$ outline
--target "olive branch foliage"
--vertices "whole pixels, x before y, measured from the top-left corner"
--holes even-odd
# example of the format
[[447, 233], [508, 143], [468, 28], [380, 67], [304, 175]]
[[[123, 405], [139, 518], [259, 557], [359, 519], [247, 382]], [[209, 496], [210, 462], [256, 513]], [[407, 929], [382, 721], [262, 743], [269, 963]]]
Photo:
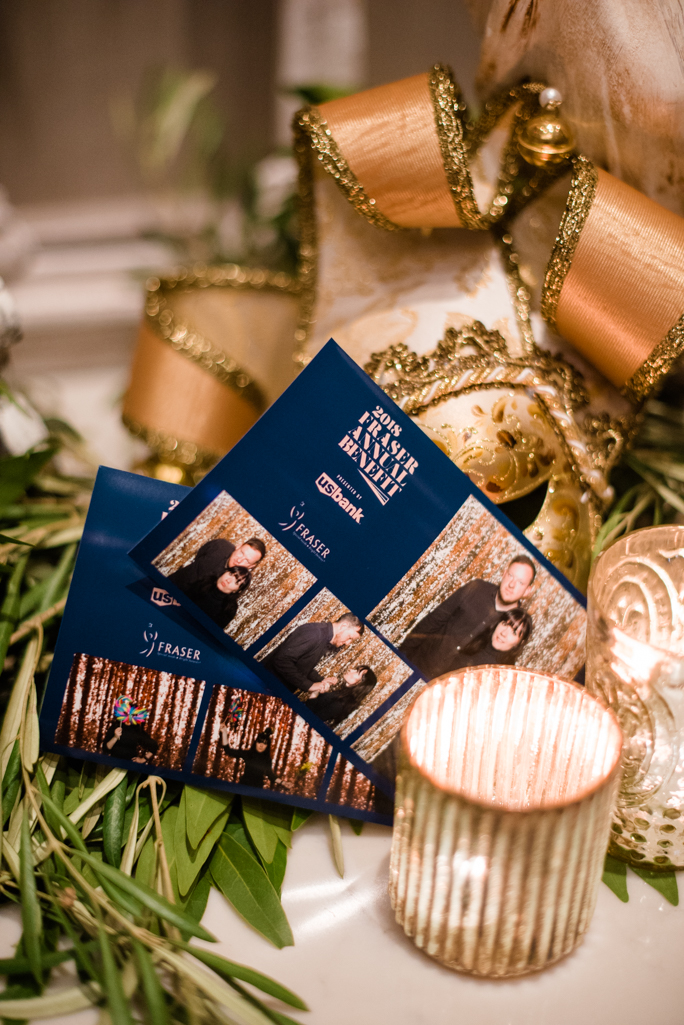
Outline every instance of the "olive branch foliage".
[[[234, 1023], [238, 1025], [285, 1025], [294, 1021], [280, 1009], [307, 1010], [303, 1000], [276, 981], [211, 951], [212, 935], [200, 924], [212, 885], [222, 893], [240, 915], [278, 948], [294, 943], [279, 897], [293, 832], [308, 819], [309, 812], [207, 790], [39, 751], [38, 712], [87, 509], [92, 481], [64, 477], [55, 470], [53, 458], [60, 442], [54, 439], [23, 456], [0, 458], [0, 572], [2, 591], [0, 614], [0, 707], [4, 713], [0, 735], [0, 903], [21, 905], [22, 936], [13, 957], [0, 961], [7, 984], [0, 996], [0, 1014], [5, 1021], [36, 1020], [99, 1006], [99, 1025]], [[73, 970], [71, 985], [57, 990], [49, 984], [62, 965]]]
[[[279, 948], [294, 943], [279, 897], [293, 832], [307, 820], [309, 812], [208, 790], [39, 751], [38, 713], [87, 509], [92, 481], [59, 475], [52, 459], [63, 439], [56, 437], [25, 456], [0, 458], [0, 709], [4, 712], [0, 734], [0, 903], [21, 905], [22, 936], [13, 957], [0, 961], [7, 984], [0, 996], [0, 1014], [5, 1021], [37, 1020], [99, 1006], [99, 1025], [130, 1025], [138, 1020], [161, 1025], [286, 1025], [294, 1020], [278, 1008], [307, 1010], [303, 1000], [276, 981], [214, 953], [207, 944], [214, 939], [201, 924], [211, 887], [217, 888], [248, 923]], [[675, 402], [649, 402], [639, 435], [612, 478], [617, 494], [596, 542], [594, 557], [619, 537], [640, 527], [684, 518], [684, 413]], [[679, 902], [675, 873], [633, 869], [673, 904]], [[608, 855], [603, 880], [621, 900], [627, 901], [627, 866]], [[56, 990], [49, 986], [56, 970], [69, 962], [73, 984]], [[330, 818], [335, 862], [342, 873], [342, 853], [338, 822]]]

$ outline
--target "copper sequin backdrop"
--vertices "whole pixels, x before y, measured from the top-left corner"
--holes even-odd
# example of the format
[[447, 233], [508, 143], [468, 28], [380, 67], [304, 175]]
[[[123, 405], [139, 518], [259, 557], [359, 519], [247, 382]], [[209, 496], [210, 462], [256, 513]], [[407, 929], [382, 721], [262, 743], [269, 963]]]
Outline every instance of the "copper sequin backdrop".
[[340, 755], [337, 758], [331, 780], [326, 793], [326, 801], [333, 804], [346, 805], [356, 809], [369, 811], [376, 810], [376, 803], [378, 794], [373, 784], [351, 763]]
[[237, 546], [253, 536], [261, 539], [267, 548], [266, 555], [253, 570], [250, 587], [240, 596], [237, 615], [224, 631], [245, 649], [269, 628], [316, 582], [316, 578], [236, 501], [224, 490], [211, 502], [152, 563], [166, 576], [192, 561], [200, 547], [208, 541], [218, 538], [225, 538]]
[[[378, 682], [358, 708], [334, 729], [339, 736], [346, 737], [370, 716], [410, 675], [411, 669], [398, 657], [371, 631], [366, 629], [358, 642], [326, 656], [316, 665], [316, 671], [323, 677], [337, 675], [357, 665], [369, 665], [376, 674]], [[333, 621], [349, 611], [328, 589], [323, 589], [269, 644], [255, 656], [260, 662], [297, 627], [308, 622]]]
[[244, 711], [239, 723], [229, 728], [228, 741], [230, 747], [248, 749], [253, 744], [258, 733], [268, 727], [272, 727], [271, 750], [273, 770], [280, 783], [273, 785], [267, 780], [265, 788], [315, 799], [324, 777], [332, 747], [304, 720], [279, 698], [271, 696], [216, 685], [212, 693], [207, 716], [193, 766], [193, 773], [239, 784], [245, 766], [244, 761], [225, 754], [220, 742], [220, 725], [227, 715], [234, 697], [238, 698]]
[[129, 696], [135, 704], [149, 709], [150, 715], [143, 728], [159, 743], [158, 751], [149, 764], [181, 771], [190, 744], [204, 687], [204, 681], [79, 653], [74, 658], [55, 737], [55, 743], [95, 753], [105, 753], [104, 737], [113, 720], [114, 703], [121, 696]]

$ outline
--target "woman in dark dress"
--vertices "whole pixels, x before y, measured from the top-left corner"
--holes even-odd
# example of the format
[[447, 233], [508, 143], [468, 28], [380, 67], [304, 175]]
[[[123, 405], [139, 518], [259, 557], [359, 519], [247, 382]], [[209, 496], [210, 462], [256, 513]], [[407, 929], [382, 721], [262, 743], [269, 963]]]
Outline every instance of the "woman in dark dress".
[[231, 748], [228, 742], [228, 727], [223, 722], [220, 727], [221, 739], [221, 744], [225, 753], [231, 757], [243, 760], [245, 766], [243, 774], [238, 782], [248, 787], [264, 788], [267, 779], [273, 786], [277, 781], [271, 761], [271, 740], [273, 732], [272, 728], [268, 727], [259, 733], [250, 748]]
[[[205, 577], [183, 588], [185, 594], [221, 628], [225, 629], [234, 618], [237, 612], [239, 597], [249, 587], [251, 580], [251, 572], [242, 565], [223, 569], [219, 574]], [[176, 574], [171, 574], [169, 579], [173, 581]], [[183, 573], [183, 568], [175, 573]]]
[[453, 661], [450, 671], [472, 666], [493, 664], [514, 665], [521, 651], [530, 636], [532, 628], [532, 619], [528, 613], [517, 607], [502, 613], [500, 619], [494, 627], [484, 631], [463, 648]]
[[141, 725], [134, 723], [128, 724], [115, 718], [105, 734], [103, 751], [111, 756], [144, 764], [156, 754], [159, 746], [157, 741], [149, 735]]
[[[367, 665], [360, 665], [346, 671], [341, 677], [339, 686], [332, 689], [316, 693], [314, 697], [307, 701], [307, 706], [329, 725], [336, 726], [350, 715], [358, 707], [376, 685], [377, 677], [373, 670]], [[311, 690], [316, 691], [315, 683]]]

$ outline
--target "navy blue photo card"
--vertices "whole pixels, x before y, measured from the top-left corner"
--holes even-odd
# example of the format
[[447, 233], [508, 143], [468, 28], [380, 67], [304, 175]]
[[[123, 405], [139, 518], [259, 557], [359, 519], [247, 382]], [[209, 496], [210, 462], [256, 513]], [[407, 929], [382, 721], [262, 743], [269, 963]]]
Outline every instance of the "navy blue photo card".
[[227, 654], [242, 660], [264, 687], [320, 732], [342, 759], [362, 772], [380, 789], [393, 777], [395, 739], [407, 708], [429, 679], [466, 666], [488, 664], [518, 665], [575, 679], [584, 663], [586, 613], [584, 598], [411, 419], [331, 340], [251, 430], [195, 488], [131, 550], [140, 569], [186, 609]]
[[42, 748], [203, 786], [207, 785], [331, 813], [390, 823], [392, 786], [386, 775], [359, 772], [360, 757], [353, 765], [330, 743], [330, 739], [278, 696], [266, 690], [260, 678], [185, 611], [169, 591], [147, 578], [126, 554], [133, 544], [182, 501], [190, 489], [103, 467], [99, 469], [40, 716]]

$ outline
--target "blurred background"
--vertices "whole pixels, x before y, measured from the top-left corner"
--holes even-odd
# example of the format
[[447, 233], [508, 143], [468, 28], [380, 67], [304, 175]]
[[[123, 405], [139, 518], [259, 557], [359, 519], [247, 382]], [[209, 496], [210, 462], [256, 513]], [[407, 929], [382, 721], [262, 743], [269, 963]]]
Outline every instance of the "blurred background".
[[479, 41], [464, 0], [173, 0], [14, 0], [0, 4], [0, 271], [12, 291], [25, 338], [14, 349], [6, 376], [45, 416], [66, 419], [84, 436], [91, 461], [126, 468], [144, 453], [120, 424], [119, 409], [141, 312], [145, 276], [187, 261], [231, 260], [291, 270], [294, 262], [294, 162], [289, 152], [291, 115], [301, 106], [424, 71], [437, 61], [450, 63], [469, 103], [474, 103]]

